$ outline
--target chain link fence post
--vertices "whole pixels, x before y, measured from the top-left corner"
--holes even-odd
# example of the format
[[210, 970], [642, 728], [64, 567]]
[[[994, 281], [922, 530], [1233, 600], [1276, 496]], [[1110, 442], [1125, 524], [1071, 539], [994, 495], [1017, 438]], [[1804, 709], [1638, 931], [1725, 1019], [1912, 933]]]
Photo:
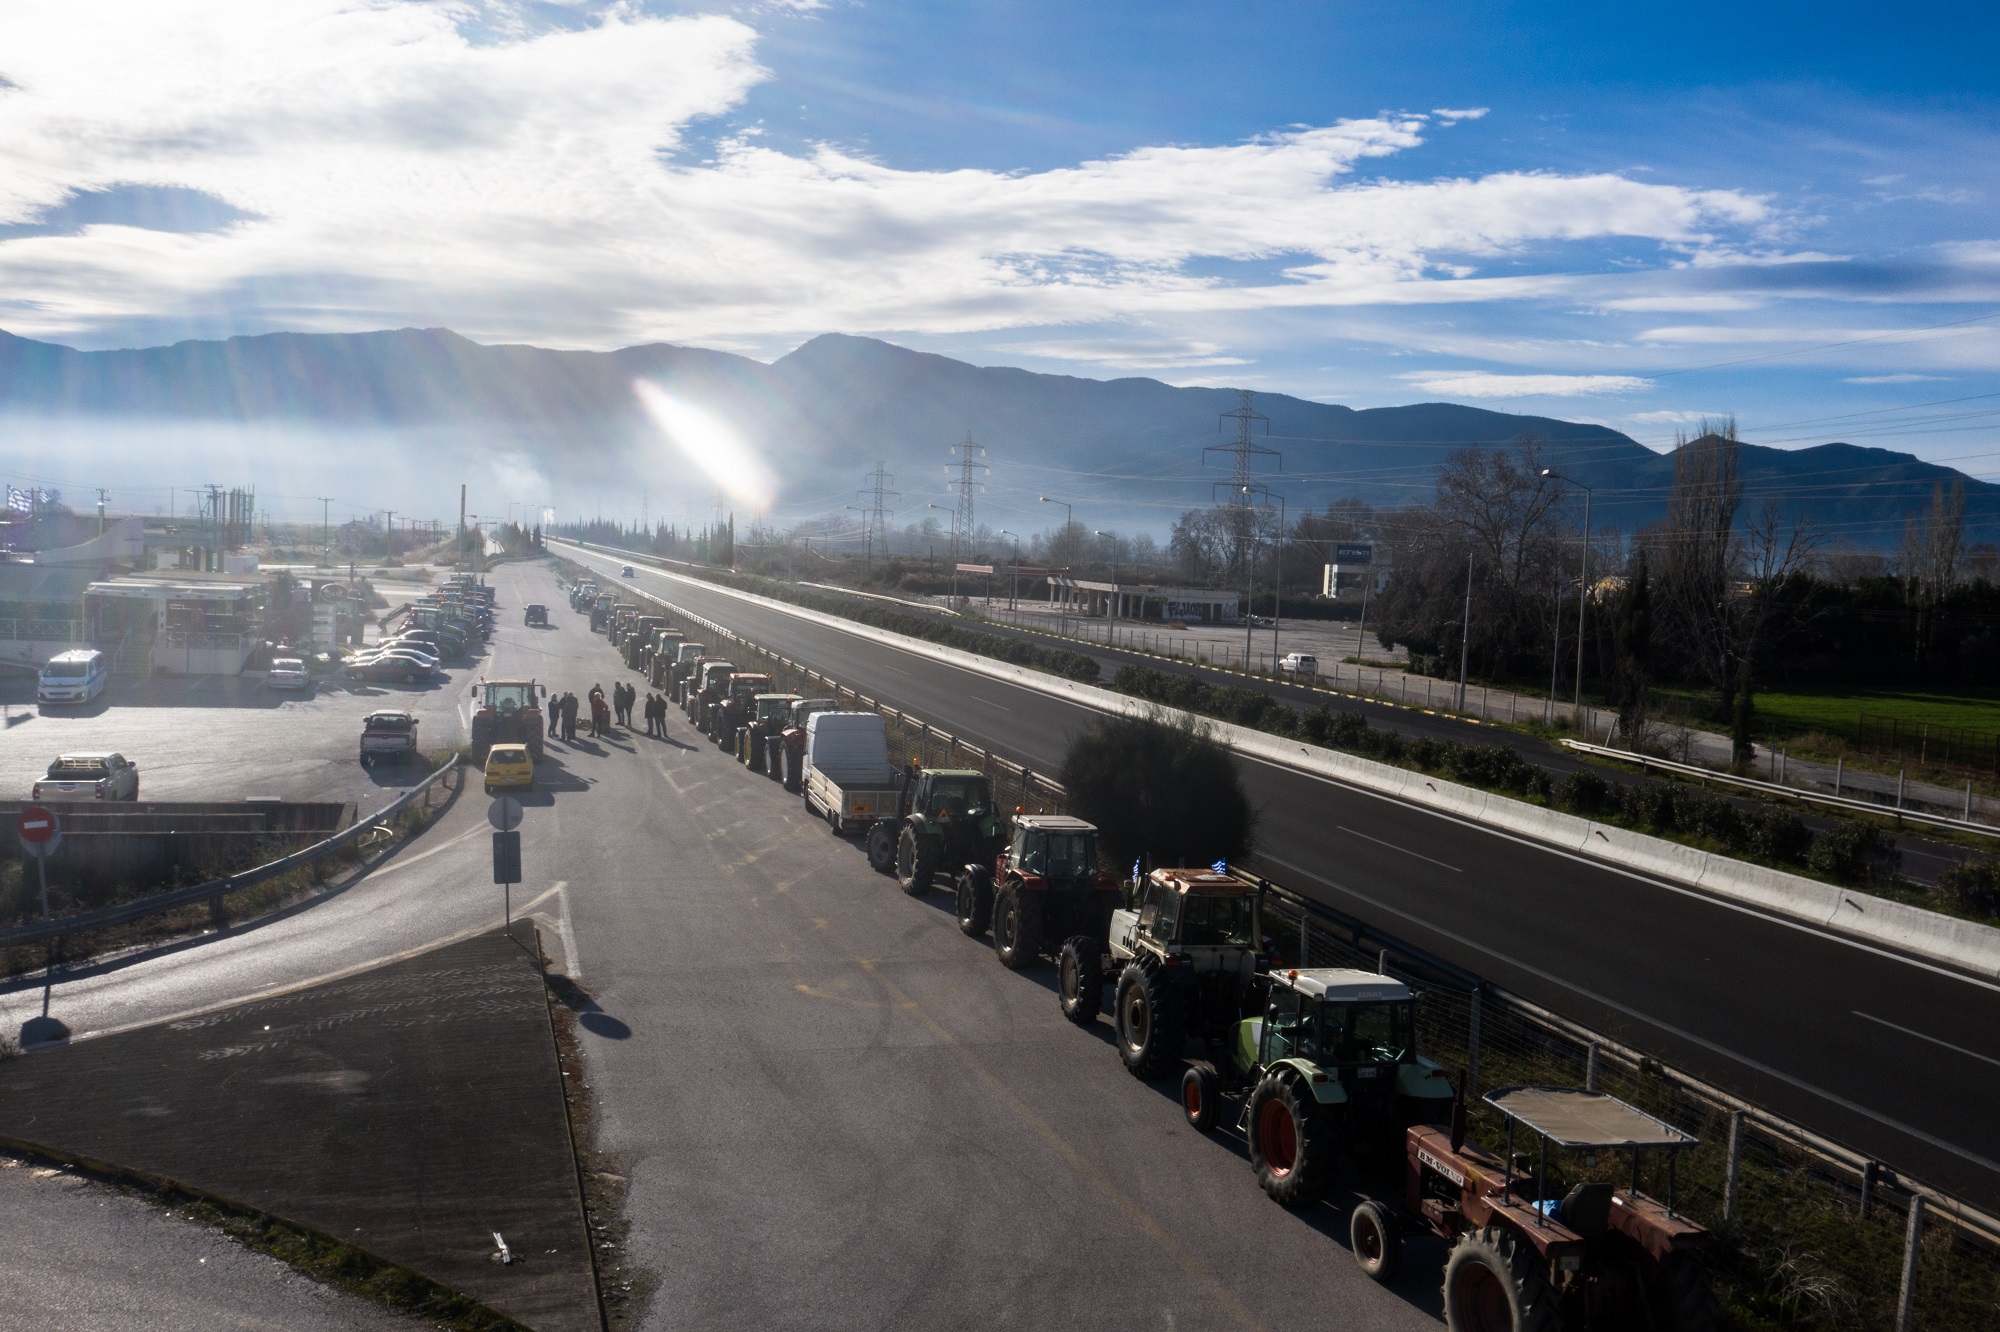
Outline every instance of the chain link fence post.
[[1469, 1000], [1467, 1069], [1465, 1099], [1469, 1102], [1476, 1097], [1479, 1080], [1479, 1062], [1481, 1023], [1481, 990], [1476, 986], [1470, 991]]
[[1908, 1213], [1898, 1306], [1895, 1322], [1895, 1332], [1911, 1332], [1918, 1275], [1921, 1243], [1927, 1201], [1920, 1193], [1911, 1197]]
[[1725, 1223], [1734, 1222], [1737, 1211], [1744, 1115], [1740, 1109], [1730, 1112], [1724, 1186], [1721, 1214]]

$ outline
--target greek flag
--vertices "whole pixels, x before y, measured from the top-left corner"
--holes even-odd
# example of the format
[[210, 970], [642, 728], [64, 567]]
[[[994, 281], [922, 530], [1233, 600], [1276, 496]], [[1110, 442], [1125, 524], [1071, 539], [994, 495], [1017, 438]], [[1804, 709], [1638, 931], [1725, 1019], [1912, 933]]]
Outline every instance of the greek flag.
[[32, 512], [34, 501], [33, 491], [8, 486], [7, 491], [7, 508], [14, 511], [25, 512]]
[[1211, 865], [1211, 871], [1218, 873], [1226, 873], [1228, 870], [1228, 864], [1226, 860], [1218, 860]]

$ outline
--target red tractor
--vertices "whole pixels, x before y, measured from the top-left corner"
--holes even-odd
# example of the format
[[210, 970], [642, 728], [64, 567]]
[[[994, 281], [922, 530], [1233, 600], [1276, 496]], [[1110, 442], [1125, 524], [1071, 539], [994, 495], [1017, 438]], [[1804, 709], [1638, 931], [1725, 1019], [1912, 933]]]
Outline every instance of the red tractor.
[[[1443, 1304], [1450, 1332], [1556, 1332], [1560, 1329], [1638, 1328], [1664, 1332], [1714, 1332], [1718, 1309], [1703, 1256], [1708, 1232], [1674, 1210], [1674, 1158], [1697, 1139], [1607, 1094], [1564, 1088], [1507, 1086], [1484, 1097], [1507, 1121], [1504, 1156], [1465, 1142], [1463, 1102], [1455, 1103], [1450, 1130], [1422, 1125], [1407, 1129], [1403, 1215], [1374, 1200], [1358, 1204], [1350, 1218], [1351, 1249], [1366, 1274], [1386, 1284], [1397, 1274], [1403, 1232], [1431, 1232], [1453, 1244], [1444, 1268]], [[1664, 1203], [1637, 1188], [1643, 1148], [1668, 1152]], [[1611, 1153], [1631, 1152], [1630, 1187], [1611, 1182]], [[1514, 1151], [1517, 1126], [1540, 1139], [1536, 1154]]]
[[[1094, 968], [1107, 949], [1112, 916], [1124, 898], [1117, 878], [1097, 866], [1097, 827], [1069, 816], [1017, 814], [991, 865], [966, 863], [954, 878], [960, 931], [975, 939], [991, 928], [996, 956], [1008, 969], [1023, 970], [1049, 954], [1058, 955], [1060, 965], [1069, 969], [1081, 958]], [[914, 842], [920, 831], [914, 818], [904, 834]], [[969, 835], [980, 835], [970, 819], [959, 819]], [[1102, 982], [1091, 991], [1094, 1017]]]
[[496, 743], [518, 743], [527, 745], [536, 763], [542, 760], [547, 720], [540, 701], [547, 691], [533, 681], [490, 681], [482, 679], [472, 686], [471, 692], [480, 698], [471, 722], [472, 747], [476, 758], [483, 762], [488, 750]]

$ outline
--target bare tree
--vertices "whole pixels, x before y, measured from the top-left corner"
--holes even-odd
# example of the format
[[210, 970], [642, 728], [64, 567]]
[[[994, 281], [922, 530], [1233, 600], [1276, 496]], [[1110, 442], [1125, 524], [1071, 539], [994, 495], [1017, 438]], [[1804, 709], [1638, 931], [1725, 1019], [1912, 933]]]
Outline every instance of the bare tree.
[[1736, 664], [1736, 686], [1730, 713], [1733, 761], [1746, 767], [1754, 756], [1750, 735], [1754, 714], [1755, 670], [1763, 652], [1799, 624], [1807, 612], [1805, 582], [1821, 538], [1817, 531], [1802, 519], [1786, 520], [1775, 501], [1766, 501], [1753, 521], [1746, 525], [1741, 541], [1743, 578], [1732, 601], [1734, 613], [1734, 653]]
[[1915, 661], [1922, 662], [1932, 654], [1945, 603], [1957, 581], [1964, 554], [1963, 524], [1966, 502], [1963, 481], [1954, 481], [1948, 492], [1942, 484], [1935, 485], [1927, 512], [1906, 524], [1898, 560], [1907, 595], [1916, 612], [1911, 652]]
[[1649, 534], [1657, 549], [1652, 564], [1659, 572], [1661, 598], [1683, 647], [1700, 672], [1718, 692], [1723, 716], [1733, 716], [1737, 683], [1735, 573], [1741, 554], [1735, 529], [1737, 511], [1741, 503], [1740, 444], [1732, 418], [1720, 423], [1702, 422], [1702, 430], [1694, 439], [1679, 434], [1673, 455], [1674, 475], [1665, 522]]

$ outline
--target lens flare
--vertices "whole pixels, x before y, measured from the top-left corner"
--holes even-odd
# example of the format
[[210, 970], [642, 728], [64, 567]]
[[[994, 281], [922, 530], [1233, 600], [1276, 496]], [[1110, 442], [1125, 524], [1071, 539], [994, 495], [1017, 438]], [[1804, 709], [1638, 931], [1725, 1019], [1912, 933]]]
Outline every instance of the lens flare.
[[736, 503], [758, 514], [768, 509], [776, 494], [776, 478], [772, 471], [731, 425], [704, 409], [678, 398], [649, 380], [634, 380], [634, 392], [645, 412], [660, 432], [698, 471]]

